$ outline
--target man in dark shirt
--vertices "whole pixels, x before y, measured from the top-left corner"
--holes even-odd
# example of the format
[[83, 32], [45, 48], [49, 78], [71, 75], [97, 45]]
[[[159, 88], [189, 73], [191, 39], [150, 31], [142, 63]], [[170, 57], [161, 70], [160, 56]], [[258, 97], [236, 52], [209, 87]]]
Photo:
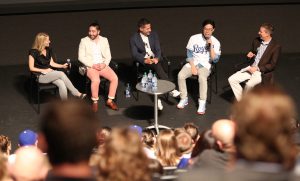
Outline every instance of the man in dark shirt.
[[48, 154], [49, 160], [52, 166], [52, 170], [49, 171], [46, 181], [74, 180], [83, 181], [91, 181], [95, 180], [94, 174], [88, 164], [89, 159], [93, 148], [96, 144], [96, 131], [97, 131], [99, 122], [90, 108], [87, 104], [76, 99], [71, 101], [56, 102], [50, 105], [41, 118], [41, 133], [39, 136], [39, 146]]

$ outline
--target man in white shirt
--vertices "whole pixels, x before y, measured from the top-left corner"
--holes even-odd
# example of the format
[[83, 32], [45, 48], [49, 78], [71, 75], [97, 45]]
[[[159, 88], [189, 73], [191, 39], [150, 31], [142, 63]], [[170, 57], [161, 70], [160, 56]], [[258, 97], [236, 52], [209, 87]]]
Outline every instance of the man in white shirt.
[[118, 78], [116, 74], [109, 66], [111, 59], [111, 54], [109, 44], [107, 38], [100, 36], [100, 27], [98, 23], [92, 23], [89, 27], [88, 36], [82, 38], [79, 47], [78, 57], [79, 61], [83, 63], [87, 68], [87, 75], [91, 81], [91, 88], [93, 105], [92, 108], [95, 113], [98, 109], [98, 104], [99, 96], [98, 96], [100, 80], [100, 75], [110, 81], [108, 100], [106, 101], [106, 105], [113, 110], [118, 110], [116, 103], [112, 100], [114, 100], [118, 84]]
[[205, 114], [205, 110], [207, 95], [207, 79], [210, 73], [211, 65], [212, 62], [217, 62], [221, 54], [220, 43], [216, 38], [212, 35], [215, 29], [215, 24], [213, 20], [207, 19], [202, 24], [202, 33], [191, 36], [187, 45], [187, 64], [185, 64], [181, 70], [178, 75], [178, 83], [180, 95], [180, 101], [176, 108], [182, 109], [188, 105], [188, 100], [186, 84], [186, 79], [194, 75], [198, 75], [199, 85], [199, 106], [197, 112], [199, 115]]

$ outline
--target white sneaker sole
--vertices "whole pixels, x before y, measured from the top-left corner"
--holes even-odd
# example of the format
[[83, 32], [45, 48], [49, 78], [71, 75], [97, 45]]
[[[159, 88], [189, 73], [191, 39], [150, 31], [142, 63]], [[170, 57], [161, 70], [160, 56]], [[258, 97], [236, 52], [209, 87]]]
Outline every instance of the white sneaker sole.
[[184, 109], [188, 104], [189, 103], [186, 104], [182, 107], [177, 105], [177, 108], [180, 109]]
[[205, 114], [205, 110], [204, 112], [197, 112], [198, 115], [204, 115]]

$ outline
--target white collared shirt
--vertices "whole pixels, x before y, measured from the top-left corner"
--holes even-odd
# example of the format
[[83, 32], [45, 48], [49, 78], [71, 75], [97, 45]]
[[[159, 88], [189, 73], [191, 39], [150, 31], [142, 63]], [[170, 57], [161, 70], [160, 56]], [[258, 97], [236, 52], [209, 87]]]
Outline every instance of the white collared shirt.
[[154, 56], [154, 54], [151, 49], [148, 36], [143, 35], [145, 34], [140, 33], [140, 35], [142, 39], [143, 43], [144, 42], [146, 53], [144, 58], [148, 58], [152, 56], [153, 58]]

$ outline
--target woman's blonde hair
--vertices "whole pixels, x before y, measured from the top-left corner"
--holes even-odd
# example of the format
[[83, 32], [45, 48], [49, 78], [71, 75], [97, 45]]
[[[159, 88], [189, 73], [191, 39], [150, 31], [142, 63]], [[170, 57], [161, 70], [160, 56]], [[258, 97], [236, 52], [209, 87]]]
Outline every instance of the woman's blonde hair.
[[36, 49], [37, 50], [41, 53], [42, 51], [45, 47], [44, 43], [47, 37], [49, 37], [49, 35], [47, 33], [42, 32], [38, 33], [35, 37], [34, 44], [33, 42], [32, 49]]
[[180, 154], [176, 140], [174, 133], [172, 130], [164, 130], [160, 132], [157, 138], [156, 147], [156, 155], [162, 166], [177, 166], [179, 160]]
[[102, 152], [100, 152], [100, 158], [97, 166], [99, 173], [99, 180], [104, 181], [122, 181], [126, 180], [135, 181], [151, 181], [151, 172], [149, 166], [149, 160], [144, 152], [140, 136], [136, 133], [127, 128], [113, 128], [111, 135], [108, 139]]

